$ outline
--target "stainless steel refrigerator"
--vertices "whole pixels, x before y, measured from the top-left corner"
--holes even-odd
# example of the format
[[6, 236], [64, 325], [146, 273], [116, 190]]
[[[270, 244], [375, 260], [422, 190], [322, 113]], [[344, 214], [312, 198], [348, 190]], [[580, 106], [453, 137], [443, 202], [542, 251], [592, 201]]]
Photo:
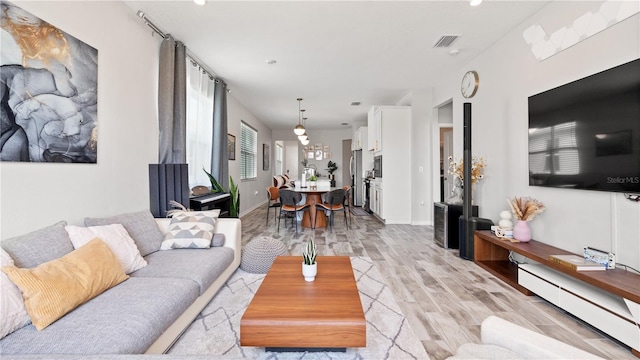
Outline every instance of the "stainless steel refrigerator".
[[354, 150], [352, 154], [350, 161], [350, 171], [352, 183], [351, 184], [353, 200], [353, 206], [363, 206], [363, 180], [362, 157], [362, 150]]

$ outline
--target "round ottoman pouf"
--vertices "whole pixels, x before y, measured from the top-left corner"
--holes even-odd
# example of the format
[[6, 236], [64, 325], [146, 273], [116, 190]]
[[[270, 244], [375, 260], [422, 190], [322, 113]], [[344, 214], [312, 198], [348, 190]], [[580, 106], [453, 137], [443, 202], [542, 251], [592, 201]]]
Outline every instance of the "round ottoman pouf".
[[255, 273], [267, 273], [271, 267], [277, 256], [289, 255], [288, 251], [282, 242], [271, 237], [266, 236], [262, 236], [253, 239], [246, 245], [242, 251], [240, 268], [246, 272]]

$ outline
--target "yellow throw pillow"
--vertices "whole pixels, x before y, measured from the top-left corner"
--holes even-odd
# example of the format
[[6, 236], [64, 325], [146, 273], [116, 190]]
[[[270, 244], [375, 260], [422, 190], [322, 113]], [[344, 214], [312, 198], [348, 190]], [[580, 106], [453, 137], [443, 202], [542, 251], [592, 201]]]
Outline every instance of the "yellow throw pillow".
[[35, 327], [40, 331], [75, 308], [128, 278], [119, 261], [105, 243], [97, 238], [92, 240], [85, 245], [60, 258], [42, 264], [34, 268], [24, 269], [13, 266], [2, 267], [2, 271], [6, 273], [14, 284], [21, 290], [27, 310]]

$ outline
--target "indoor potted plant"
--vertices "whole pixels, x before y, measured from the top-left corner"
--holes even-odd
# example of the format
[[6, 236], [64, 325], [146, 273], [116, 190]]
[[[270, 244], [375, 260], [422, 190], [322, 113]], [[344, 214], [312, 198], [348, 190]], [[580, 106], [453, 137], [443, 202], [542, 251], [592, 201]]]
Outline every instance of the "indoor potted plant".
[[335, 162], [331, 161], [329, 161], [327, 165], [327, 169], [326, 169], [329, 173], [329, 178], [331, 182], [331, 187], [335, 187], [335, 175], [333, 174], [338, 168], [337, 164]]
[[309, 282], [314, 281], [317, 274], [317, 264], [316, 260], [317, 250], [316, 245], [313, 239], [310, 239], [307, 243], [303, 251], [302, 273], [305, 279], [305, 281]]
[[318, 179], [316, 175], [311, 175], [308, 179], [310, 188], [314, 189], [317, 188], [317, 181]]
[[[239, 213], [240, 199], [238, 186], [234, 182], [231, 176], [229, 177], [230, 183], [229, 189], [227, 192], [231, 195], [231, 200], [229, 210], [229, 217], [239, 218]], [[219, 182], [215, 178], [212, 174], [208, 172], [203, 167], [203, 170], [209, 178], [211, 185], [211, 192], [216, 193], [225, 192], [225, 191]]]
[[238, 186], [235, 184], [231, 176], [229, 177], [230, 181], [230, 185], [229, 192], [231, 196], [230, 213], [230, 217], [239, 218], [239, 213], [240, 199]]

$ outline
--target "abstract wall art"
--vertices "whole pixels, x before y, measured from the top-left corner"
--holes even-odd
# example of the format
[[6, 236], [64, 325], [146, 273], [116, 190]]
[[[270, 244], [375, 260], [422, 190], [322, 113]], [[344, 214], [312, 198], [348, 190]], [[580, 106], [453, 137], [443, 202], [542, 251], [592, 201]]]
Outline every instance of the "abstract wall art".
[[31, 162], [97, 163], [97, 92], [98, 50], [21, 8], [5, 1], [0, 1], [1, 19], [0, 41], [2, 45], [0, 53], [0, 120], [1, 124], [0, 145], [0, 161]]
[[228, 134], [228, 150], [229, 160], [235, 160], [236, 158], [235, 154], [236, 142], [236, 138], [234, 135]]

